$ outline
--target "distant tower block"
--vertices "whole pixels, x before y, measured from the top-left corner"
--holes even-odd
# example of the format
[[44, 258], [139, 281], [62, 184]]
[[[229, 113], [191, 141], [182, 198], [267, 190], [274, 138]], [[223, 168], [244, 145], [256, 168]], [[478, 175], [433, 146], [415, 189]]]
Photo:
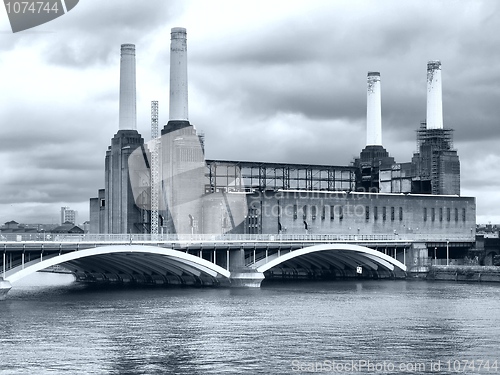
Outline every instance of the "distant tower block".
[[443, 129], [442, 95], [441, 65], [441, 61], [429, 61], [427, 65], [427, 129]]
[[135, 51], [135, 44], [121, 44], [121, 51], [120, 76], [120, 91], [119, 114], [119, 130], [136, 130], [136, 74]]
[[170, 66], [170, 105], [169, 120], [178, 121], [189, 121], [188, 116], [188, 90], [187, 67], [187, 52], [186, 29], [184, 28], [176, 27], [171, 29], [171, 43]]
[[367, 132], [366, 145], [382, 145], [382, 131], [381, 108], [380, 72], [368, 72], [367, 81]]

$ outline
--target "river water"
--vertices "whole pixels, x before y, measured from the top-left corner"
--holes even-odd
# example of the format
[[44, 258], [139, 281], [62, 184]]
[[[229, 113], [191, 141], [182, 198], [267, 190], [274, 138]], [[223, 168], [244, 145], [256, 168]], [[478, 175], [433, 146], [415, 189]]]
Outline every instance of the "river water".
[[259, 289], [229, 289], [104, 288], [73, 283], [70, 275], [37, 274], [34, 278], [16, 285], [0, 305], [0, 374], [280, 374], [335, 373], [356, 374], [379, 373], [411, 373], [418, 374], [439, 373], [500, 374], [500, 285], [393, 280], [341, 281], [276, 284], [265, 284]]

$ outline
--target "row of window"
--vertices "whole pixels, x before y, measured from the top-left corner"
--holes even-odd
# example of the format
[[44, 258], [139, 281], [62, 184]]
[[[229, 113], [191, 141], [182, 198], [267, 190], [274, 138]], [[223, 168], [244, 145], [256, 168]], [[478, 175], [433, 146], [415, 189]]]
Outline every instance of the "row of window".
[[259, 226], [259, 212], [258, 210], [254, 208], [250, 208], [248, 212], [248, 216], [247, 223], [248, 229], [247, 229], [249, 234], [256, 234], [260, 233]]
[[[384, 206], [380, 207], [376, 206], [372, 207], [369, 206], [355, 205], [350, 206], [350, 210], [346, 212], [344, 207], [339, 205], [333, 206], [322, 206], [320, 212], [322, 221], [326, 219], [328, 207], [329, 207], [330, 219], [333, 221], [337, 217], [339, 221], [342, 221], [345, 215], [354, 216], [364, 216], [366, 221], [369, 221], [372, 215], [374, 221], [379, 220], [379, 214], [382, 221], [403, 221], [403, 207], [388, 207]], [[441, 207], [437, 210], [440, 223], [444, 220], [444, 215], [446, 215], [446, 221], [450, 222], [452, 215], [452, 209]], [[430, 218], [432, 222], [436, 221], [436, 208], [431, 208], [423, 207], [423, 218], [424, 222], [428, 220], [428, 211], [430, 211]], [[302, 219], [307, 221], [309, 205], [305, 205], [300, 207]], [[311, 213], [310, 218], [316, 221], [318, 214], [318, 206], [310, 206]], [[293, 218], [296, 220], [299, 216], [299, 206], [293, 205]], [[459, 208], [454, 208], [453, 213], [455, 222], [459, 222]], [[466, 209], [462, 207], [462, 221], [466, 222]]]
[[203, 156], [201, 150], [202, 149], [196, 148], [186, 147], [188, 148], [182, 148], [178, 150], [179, 156], [180, 161], [191, 162], [197, 162], [201, 160]]
[[[337, 217], [339, 221], [343, 220], [345, 214], [352, 216], [364, 216], [366, 221], [370, 221], [371, 210], [370, 206], [354, 205], [349, 206], [351, 209], [346, 212], [343, 206], [337, 205], [334, 206], [321, 206], [321, 219], [324, 220], [326, 219], [328, 207], [329, 207], [330, 219], [333, 221]], [[399, 221], [403, 221], [403, 208], [401, 207], [390, 207], [390, 212], [388, 209], [389, 207], [382, 206], [381, 209], [381, 217], [383, 221], [387, 221], [389, 213], [391, 222], [396, 220], [396, 216]], [[308, 205], [301, 206], [302, 219], [305, 220], [308, 218]], [[311, 219], [316, 220], [318, 212], [317, 206], [311, 206]], [[379, 220], [379, 207], [375, 206], [373, 209], [373, 218], [375, 221]], [[298, 219], [298, 206], [294, 204], [294, 209], [293, 218]]]
[[[451, 208], [446, 208], [445, 213], [443, 207], [438, 208], [438, 218], [441, 223], [444, 219], [444, 212], [446, 215], [446, 221], [450, 222], [451, 220], [452, 212]], [[436, 208], [430, 208], [430, 219], [432, 222], [436, 221]], [[457, 222], [459, 221], [459, 209], [454, 207], [454, 221]], [[424, 206], [423, 213], [423, 218], [424, 222], [428, 220], [428, 209]], [[462, 221], [465, 222], [466, 220], [466, 209], [462, 207]]]

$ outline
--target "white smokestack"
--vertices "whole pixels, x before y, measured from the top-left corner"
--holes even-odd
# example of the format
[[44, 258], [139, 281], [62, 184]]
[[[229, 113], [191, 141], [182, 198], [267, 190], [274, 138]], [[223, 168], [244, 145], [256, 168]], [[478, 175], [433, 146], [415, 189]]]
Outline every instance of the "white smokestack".
[[175, 120], [188, 121], [188, 97], [187, 64], [187, 52], [186, 29], [177, 27], [171, 29], [171, 40], [170, 63], [170, 109], [169, 120]]
[[136, 75], [135, 52], [135, 44], [121, 44], [121, 51], [120, 76], [120, 91], [119, 114], [119, 130], [136, 130]]
[[366, 145], [382, 145], [382, 131], [381, 108], [380, 72], [368, 72], [367, 81], [367, 132]]
[[427, 125], [427, 129], [443, 129], [442, 97], [441, 65], [441, 61], [429, 61], [427, 65], [427, 117], [426, 121]]

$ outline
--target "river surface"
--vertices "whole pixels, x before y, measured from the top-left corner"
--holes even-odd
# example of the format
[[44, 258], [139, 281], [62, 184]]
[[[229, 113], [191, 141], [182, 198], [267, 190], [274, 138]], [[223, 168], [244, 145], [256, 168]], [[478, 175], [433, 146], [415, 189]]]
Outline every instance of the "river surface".
[[0, 374], [284, 374], [333, 373], [356, 374], [381, 373], [500, 374], [500, 284], [487, 284], [386, 280], [316, 282], [285, 284], [268, 284], [259, 289], [232, 289], [100, 288], [74, 283], [70, 275], [38, 274], [30, 279], [16, 284], [5, 300], [0, 302]]

